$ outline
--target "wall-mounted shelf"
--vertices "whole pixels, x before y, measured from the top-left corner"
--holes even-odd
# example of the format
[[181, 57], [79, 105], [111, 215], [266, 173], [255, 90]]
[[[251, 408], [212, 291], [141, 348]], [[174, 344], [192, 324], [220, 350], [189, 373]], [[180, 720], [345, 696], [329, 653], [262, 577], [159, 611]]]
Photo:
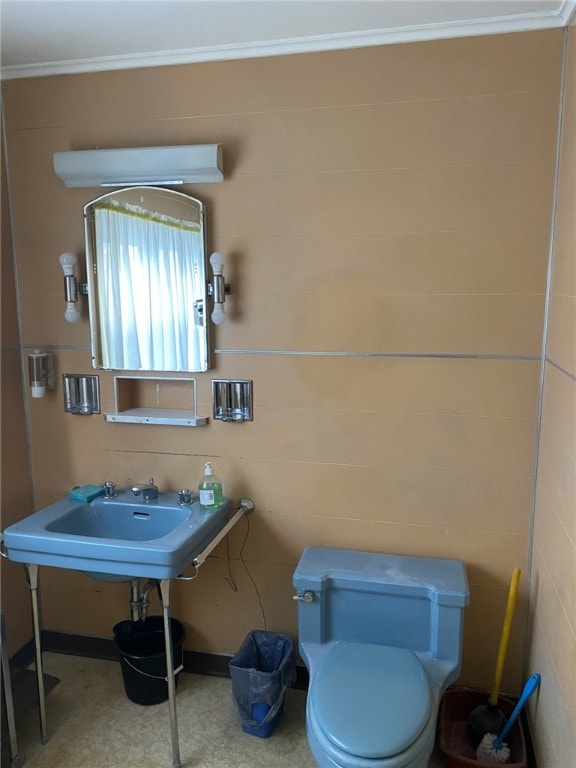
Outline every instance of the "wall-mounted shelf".
[[147, 377], [135, 376], [114, 376], [115, 412], [105, 414], [106, 421], [120, 423], [133, 423], [159, 425], [188, 426], [194, 427], [208, 424], [208, 418], [196, 415], [196, 381], [192, 378]]

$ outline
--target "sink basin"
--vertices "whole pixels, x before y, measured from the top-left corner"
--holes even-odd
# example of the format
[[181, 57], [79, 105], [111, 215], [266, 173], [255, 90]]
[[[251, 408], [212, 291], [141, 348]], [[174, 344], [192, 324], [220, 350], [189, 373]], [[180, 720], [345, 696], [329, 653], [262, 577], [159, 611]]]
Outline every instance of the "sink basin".
[[191, 516], [191, 507], [175, 507], [164, 502], [151, 506], [154, 502], [136, 503], [131, 498], [119, 500], [98, 498], [92, 502], [74, 504], [71, 509], [59, 515], [44, 526], [47, 532], [107, 539], [142, 541], [149, 541], [167, 536]]
[[202, 510], [197, 501], [187, 506], [179, 506], [177, 493], [160, 492], [157, 499], [144, 501], [129, 491], [122, 491], [114, 498], [99, 497], [88, 503], [63, 498], [5, 529], [4, 540], [8, 556], [12, 561], [80, 570], [96, 578], [108, 581], [124, 581], [136, 578], [169, 579], [178, 576], [221, 530], [227, 522], [229, 505], [228, 501], [215, 510]]

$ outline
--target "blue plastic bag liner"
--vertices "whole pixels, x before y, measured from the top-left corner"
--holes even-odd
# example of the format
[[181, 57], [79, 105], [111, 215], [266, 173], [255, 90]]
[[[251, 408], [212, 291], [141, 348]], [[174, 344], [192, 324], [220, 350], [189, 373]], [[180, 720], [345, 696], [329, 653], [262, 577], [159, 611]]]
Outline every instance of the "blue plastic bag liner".
[[282, 712], [286, 688], [295, 682], [296, 676], [294, 646], [291, 636], [260, 630], [253, 630], [246, 637], [242, 645], [229, 663], [235, 705], [244, 731], [255, 735], [265, 737], [269, 736], [279, 719]]

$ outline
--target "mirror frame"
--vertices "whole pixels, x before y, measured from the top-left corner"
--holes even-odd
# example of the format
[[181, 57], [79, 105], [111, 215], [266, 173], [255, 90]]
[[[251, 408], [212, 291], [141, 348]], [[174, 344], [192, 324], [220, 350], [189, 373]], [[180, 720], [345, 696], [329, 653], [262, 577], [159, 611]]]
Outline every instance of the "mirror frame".
[[[92, 364], [94, 368], [104, 370], [135, 370], [155, 372], [204, 372], [210, 368], [210, 332], [208, 320], [208, 294], [207, 273], [208, 265], [206, 241], [205, 206], [203, 202], [192, 196], [178, 191], [161, 187], [141, 185], [119, 188], [91, 200], [84, 207], [84, 224], [90, 329], [90, 337]], [[202, 271], [200, 283], [202, 287], [201, 296], [191, 297], [190, 301], [196, 304], [201, 319], [201, 323], [204, 333], [204, 351], [197, 366], [184, 369], [164, 368], [104, 368], [99, 314], [98, 267], [95, 238], [94, 211], [97, 205], [109, 200], [118, 199], [118, 195], [133, 196], [140, 194], [153, 194], [157, 196], [164, 194], [193, 206], [197, 209], [202, 240]]]

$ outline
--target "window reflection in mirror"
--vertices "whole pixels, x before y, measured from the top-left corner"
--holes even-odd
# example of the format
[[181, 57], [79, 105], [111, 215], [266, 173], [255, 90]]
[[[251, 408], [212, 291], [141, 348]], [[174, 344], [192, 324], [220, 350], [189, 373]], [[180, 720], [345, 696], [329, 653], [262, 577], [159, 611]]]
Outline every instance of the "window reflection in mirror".
[[179, 192], [151, 187], [136, 187], [105, 194], [84, 207], [93, 367], [118, 370], [173, 371], [205, 371], [208, 367], [208, 335], [206, 321], [206, 292], [204, 206], [200, 201]]

